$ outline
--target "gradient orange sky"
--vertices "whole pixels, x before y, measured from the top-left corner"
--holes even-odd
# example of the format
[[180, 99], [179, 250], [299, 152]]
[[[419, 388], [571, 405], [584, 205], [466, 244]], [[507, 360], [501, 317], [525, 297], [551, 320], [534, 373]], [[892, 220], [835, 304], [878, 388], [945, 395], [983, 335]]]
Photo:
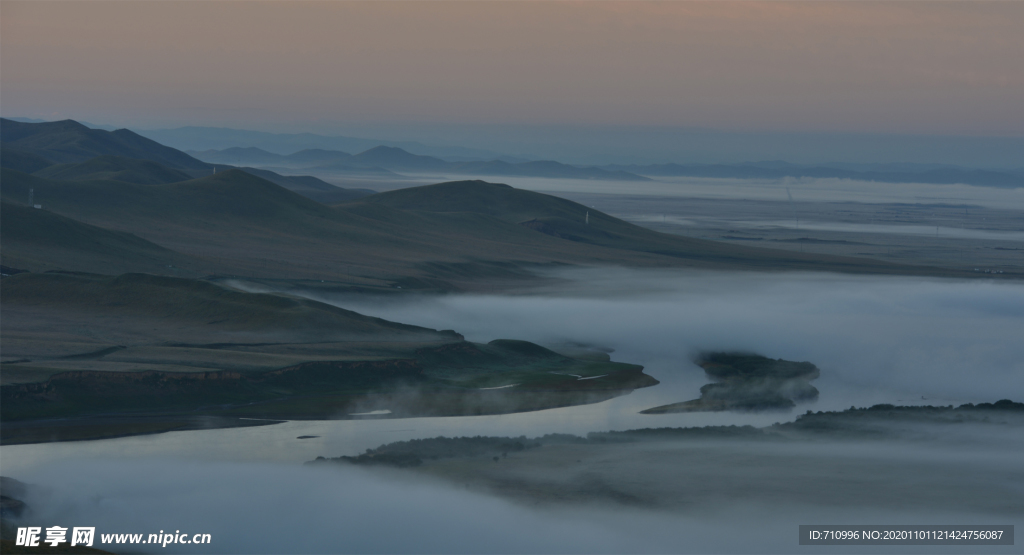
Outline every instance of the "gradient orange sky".
[[479, 123], [694, 126], [731, 130], [823, 131], [1024, 136], [1024, 2], [731, 2], [436, 2], [253, 2], [121, 1], [27, 2], [4, 0], [0, 5], [0, 106], [5, 116], [68, 117], [118, 125], [149, 126], [208, 125], [295, 130], [326, 123]]

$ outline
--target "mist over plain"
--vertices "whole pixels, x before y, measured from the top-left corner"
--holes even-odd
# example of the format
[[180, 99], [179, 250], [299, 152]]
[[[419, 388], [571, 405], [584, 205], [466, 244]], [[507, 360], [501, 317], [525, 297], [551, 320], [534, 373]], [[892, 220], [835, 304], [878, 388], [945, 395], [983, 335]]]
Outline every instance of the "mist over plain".
[[813, 362], [822, 369], [816, 384], [822, 394], [814, 410], [833, 410], [884, 402], [910, 404], [952, 404], [1024, 398], [1024, 344], [1018, 338], [1024, 322], [1024, 286], [1011, 282], [844, 276], [828, 274], [690, 272], [606, 268], [552, 273], [562, 283], [517, 295], [453, 295], [395, 300], [372, 298], [321, 298], [328, 302], [371, 315], [439, 329], [455, 329], [474, 342], [513, 337], [545, 344], [576, 342], [614, 349], [613, 359], [643, 364], [663, 385], [652, 390], [672, 389], [674, 384], [687, 384], [696, 398], [696, 389], [706, 381], [701, 370], [691, 362], [693, 355], [704, 350], [749, 350], [769, 357]]
[[[210, 553], [497, 553], [792, 552], [799, 523], [1015, 523], [1024, 481], [1018, 464], [1024, 445], [1001, 430], [972, 427], [936, 431], [944, 439], [926, 444], [852, 442], [687, 444], [629, 447], [579, 467], [578, 473], [628, 484], [638, 496], [675, 503], [673, 510], [606, 502], [553, 506], [513, 502], [403, 471], [301, 465], [316, 456], [351, 455], [390, 441], [434, 436], [578, 434], [611, 429], [718, 424], [770, 425], [808, 410], [835, 410], [884, 402], [941, 405], [1024, 398], [1024, 347], [1018, 339], [1024, 314], [1024, 286], [1012, 282], [845, 276], [830, 274], [740, 273], [593, 268], [551, 272], [546, 285], [516, 294], [317, 298], [367, 314], [440, 329], [455, 328], [473, 342], [515, 337], [553, 346], [570, 342], [611, 350], [613, 359], [642, 364], [661, 384], [598, 404], [529, 413], [475, 417], [294, 422], [266, 427], [185, 432], [98, 441], [5, 447], [4, 465], [16, 479], [48, 486], [53, 493], [36, 503], [45, 522], [86, 522], [105, 532], [156, 533], [162, 530], [214, 534]], [[789, 412], [639, 415], [638, 410], [697, 397], [707, 377], [691, 360], [701, 350], [749, 350], [775, 358], [811, 361], [821, 368], [820, 399]], [[963, 548], [922, 546], [900, 548], [919, 553], [963, 552]], [[825, 548], [821, 552], [868, 552], [865, 546]], [[544, 472], [533, 479], [553, 480], [551, 487], [573, 486]], [[196, 553], [192, 546], [168, 545], [167, 552]], [[296, 441], [300, 434], [320, 435], [318, 439]], [[1014, 552], [1011, 545], [985, 552]]]
[[[179, 553], [792, 553], [799, 523], [881, 523], [990, 522], [1021, 524], [1002, 504], [1024, 492], [1017, 461], [1024, 451], [1019, 444], [971, 456], [970, 451], [901, 445], [693, 445], [687, 446], [695, 463], [663, 465], [644, 477], [648, 486], [678, 481], [703, 483], [691, 496], [679, 496], [688, 509], [666, 513], [632, 505], [584, 504], [551, 507], [509, 502], [399, 471], [240, 462], [210, 462], [169, 459], [111, 460], [68, 460], [40, 465], [21, 477], [49, 488], [28, 498], [28, 502], [44, 509], [32, 515], [38, 522], [94, 525], [105, 533], [212, 533], [210, 546], [169, 545], [159, 551]], [[625, 448], [625, 459], [644, 462], [672, 452], [672, 447]], [[899, 551], [914, 553], [962, 553], [964, 546], [907, 546]], [[626, 463], [612, 469], [626, 482], [636, 479], [635, 472], [651, 472], [650, 465]], [[818, 546], [816, 552], [885, 552], [881, 549]], [[986, 553], [1014, 553], [1014, 546], [984, 547]], [[957, 484], [948, 484], [949, 475], [962, 472]], [[831, 491], [837, 477], [843, 492]], [[746, 464], [728, 464], [739, 456]]]

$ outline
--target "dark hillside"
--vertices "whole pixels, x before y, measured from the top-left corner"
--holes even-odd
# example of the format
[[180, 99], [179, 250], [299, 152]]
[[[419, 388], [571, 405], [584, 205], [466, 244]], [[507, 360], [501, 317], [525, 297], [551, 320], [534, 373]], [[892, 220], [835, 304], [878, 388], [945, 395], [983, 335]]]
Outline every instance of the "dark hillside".
[[187, 269], [198, 267], [201, 263], [129, 233], [109, 230], [80, 222], [43, 209], [37, 209], [4, 200], [0, 204], [0, 235], [2, 235], [4, 265], [34, 271], [70, 268], [85, 271], [108, 273], [128, 271], [168, 272], [168, 266]]
[[311, 199], [324, 204], [333, 204], [358, 199], [375, 193], [375, 191], [364, 189], [349, 189], [338, 187], [312, 176], [284, 176], [268, 170], [246, 167], [242, 167], [241, 170], [269, 181]]
[[23, 273], [4, 279], [4, 305], [18, 307], [50, 307], [99, 315], [141, 316], [149, 320], [167, 320], [200, 325], [211, 332], [215, 330], [313, 332], [315, 337], [332, 336], [337, 340], [359, 336], [388, 337], [398, 335], [423, 335], [425, 339], [460, 339], [454, 333], [443, 334], [430, 329], [383, 320], [307, 299], [271, 294], [247, 293], [231, 290], [209, 282], [145, 274], [127, 274], [116, 276]]
[[189, 180], [192, 176], [182, 171], [170, 168], [150, 160], [143, 160], [110, 155], [104, 155], [79, 163], [57, 164], [35, 172], [36, 175], [50, 179], [68, 181], [101, 180], [112, 180], [147, 185], [165, 184]]
[[262, 219], [270, 225], [281, 223], [281, 216], [287, 221], [299, 215], [317, 215], [334, 218], [335, 214], [330, 208], [241, 170], [230, 170], [196, 179], [155, 186], [142, 186], [138, 184], [108, 180], [94, 180], [75, 182], [51, 180], [4, 169], [3, 174], [4, 184], [3, 197], [19, 200], [27, 197], [29, 187], [34, 187], [36, 201], [55, 211], [81, 219], [107, 220], [112, 223], [145, 217], [179, 221], [201, 219], [212, 221], [216, 218], [235, 217], [246, 219]]
[[32, 173], [45, 168], [54, 164], [54, 162], [44, 157], [25, 151], [14, 148], [4, 147], [0, 149], [0, 167], [13, 169], [27, 173]]
[[752, 248], [662, 234], [628, 223], [564, 199], [479, 181], [456, 182], [392, 191], [329, 207], [240, 170], [230, 170], [188, 181], [163, 185], [142, 185], [106, 180], [72, 182], [48, 180], [3, 168], [3, 197], [23, 203], [30, 186], [46, 209], [91, 225], [127, 232], [180, 253], [208, 261], [208, 273], [295, 279], [331, 280], [361, 286], [447, 290], [498, 286], [530, 276], [529, 265], [583, 265], [682, 266], [721, 269], [758, 269], [942, 275], [964, 275], [948, 270], [909, 267], [867, 260]]
[[889, 273], [913, 272], [922, 270], [871, 260], [799, 253], [791, 251], [753, 248], [659, 233], [621, 220], [571, 201], [549, 195], [476, 180], [451, 182], [391, 191], [367, 197], [362, 201], [408, 211], [450, 214], [466, 212], [490, 216], [563, 240], [622, 250], [655, 254], [684, 259], [701, 266], [758, 269], [766, 268]]
[[60, 163], [84, 162], [97, 156], [110, 155], [154, 161], [169, 167], [194, 172], [213, 171], [211, 166], [175, 149], [168, 147], [124, 129], [113, 132], [89, 128], [72, 120], [41, 123], [24, 123], [0, 118], [0, 140], [4, 147], [12, 147]]

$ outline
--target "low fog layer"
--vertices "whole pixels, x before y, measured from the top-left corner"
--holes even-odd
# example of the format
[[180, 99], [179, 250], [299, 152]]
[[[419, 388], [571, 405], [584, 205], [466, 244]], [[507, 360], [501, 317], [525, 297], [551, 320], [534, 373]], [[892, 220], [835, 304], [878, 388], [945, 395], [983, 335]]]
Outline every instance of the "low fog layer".
[[795, 361], [810, 361], [822, 369], [816, 384], [822, 395], [814, 410], [832, 410], [884, 402], [908, 404], [952, 404], [993, 401], [1003, 398], [1024, 399], [1024, 345], [1018, 337], [1024, 326], [1024, 285], [1010, 282], [967, 281], [801, 274], [724, 273], [595, 269], [560, 273], [565, 285], [514, 296], [454, 295], [422, 298], [417, 301], [362, 298], [322, 299], [369, 315], [441, 329], [456, 329], [475, 342], [501, 338], [520, 338], [544, 344], [577, 342], [615, 349], [613, 359], [647, 365], [647, 372], [663, 382], [661, 390], [679, 387], [677, 402], [697, 397], [696, 388], [708, 381], [690, 359], [702, 350], [743, 350]]
[[[682, 512], [654, 512], [631, 504], [616, 506], [605, 503], [533, 507], [453, 488], [409, 472], [240, 462], [216, 463], [175, 460], [125, 460], [69, 461], [43, 465], [18, 476], [23, 480], [48, 486], [49, 491], [28, 496], [29, 505], [41, 508], [29, 517], [34, 525], [96, 526], [98, 533], [211, 533], [211, 546], [170, 545], [160, 551], [187, 553], [622, 553], [710, 552], [787, 553], [795, 549], [799, 523], [885, 523], [916, 524], [992, 522], [1022, 524], [992, 508], [1000, 503], [979, 496], [997, 491], [1021, 493], [1021, 478], [1007, 452], [983, 454], [984, 461], [950, 452], [898, 445], [870, 446], [692, 445], [690, 457], [678, 460], [679, 445], [627, 447], [607, 464], [597, 465], [601, 482], [615, 486], [640, 481], [640, 494], [667, 479], [670, 493], [686, 483], [695, 484], [694, 496], [675, 500]], [[814, 493], [836, 480], [847, 489], [862, 482], [868, 487], [838, 503], [836, 492]], [[951, 490], [963, 495], [945, 500], [940, 490], [956, 468], [971, 475]], [[972, 551], [961, 547], [942, 549], [932, 546], [901, 548], [905, 552], [932, 553]], [[860, 548], [815, 548], [819, 552], [867, 552]], [[1010, 547], [982, 548], [985, 553], [1015, 552]], [[891, 506], [871, 504], [889, 498], [901, 500]], [[536, 478], [559, 481], [562, 471]], [[928, 507], [921, 502], [935, 498], [941, 501]], [[657, 472], [639, 478], [634, 472]], [[906, 486], [908, 480], [922, 489]]]
[[556, 519], [499, 501], [395, 475], [392, 480], [358, 469], [341, 469], [243, 463], [197, 463], [178, 460], [164, 461], [148, 460], [128, 462], [100, 461], [48, 465], [25, 476], [26, 480], [48, 485], [50, 493], [28, 498], [28, 504], [47, 508], [30, 517], [42, 525], [96, 526], [98, 533], [153, 533], [164, 532], [212, 533], [211, 546], [168, 545], [165, 551], [184, 553], [474, 553], [549, 552], [579, 553], [648, 551], [661, 552], [671, 550], [662, 537], [646, 541], [641, 532], [619, 525], [615, 531], [606, 529], [607, 517], [594, 522], [562, 514]]
[[[795, 219], [783, 220], [729, 221], [727, 225], [749, 228], [784, 228], [808, 230], [835, 231], [854, 233], [900, 234], [933, 237], [978, 239], [983, 240], [1024, 242], [1024, 231], [990, 231], [986, 230], [957, 228], [944, 226], [865, 224], [834, 222], [803, 221]], [[699, 226], [706, 223], [694, 218], [683, 218], [650, 214], [623, 218], [641, 225], [645, 223], [670, 223], [683, 226]], [[708, 218], [706, 222], [726, 223], [722, 220]]]
[[[520, 414], [481, 417], [293, 422], [265, 427], [173, 433], [90, 442], [5, 446], [3, 452], [4, 475], [50, 487], [51, 494], [30, 499], [40, 525], [96, 526], [99, 532], [157, 533], [161, 530], [214, 534], [210, 553], [416, 552], [487, 553], [794, 552], [798, 524], [1023, 523], [1016, 519], [1024, 483], [1018, 464], [1024, 446], [1012, 427], [938, 427], [940, 441], [874, 443], [751, 443], [627, 446], [591, 461], [566, 460], [546, 469], [507, 459], [486, 468], [515, 470], [521, 479], [552, 480], [549, 488], [613, 487], [671, 505], [655, 512], [648, 505], [595, 503], [557, 507], [514, 503], [401, 471], [306, 467], [300, 464], [317, 456], [352, 455], [387, 442], [440, 435], [540, 435], [648, 427], [746, 423], [764, 425], [791, 419], [806, 409], [825, 410], [879, 403], [950, 404], [1024, 398], [1024, 347], [1018, 339], [1024, 320], [1024, 285], [1009, 282], [936, 280], [803, 274], [769, 274], [593, 269], [558, 273], [556, 285], [519, 295], [376, 298], [340, 296], [329, 301], [364, 313], [436, 328], [455, 328], [476, 342], [509, 336], [549, 344], [575, 342], [613, 350], [613, 359], [643, 364], [662, 384], [599, 404]], [[755, 351], [771, 357], [811, 361], [821, 368], [820, 400], [787, 413], [717, 413], [641, 415], [639, 409], [696, 398], [707, 377], [692, 361], [695, 352], [710, 349]], [[901, 552], [962, 553], [970, 548], [900, 547]], [[863, 547], [816, 548], [816, 552], [870, 552]], [[189, 546], [167, 546], [167, 552], [199, 553]], [[1009, 547], [973, 549], [990, 553], [1015, 552]], [[833, 482], [846, 488], [823, 493]]]

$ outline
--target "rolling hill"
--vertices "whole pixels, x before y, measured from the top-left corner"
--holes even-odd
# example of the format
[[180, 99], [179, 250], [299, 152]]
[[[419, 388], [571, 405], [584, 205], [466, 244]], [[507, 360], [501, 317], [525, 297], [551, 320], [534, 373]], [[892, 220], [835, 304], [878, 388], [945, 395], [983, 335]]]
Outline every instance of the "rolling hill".
[[98, 156], [109, 155], [153, 161], [168, 167], [185, 171], [195, 175], [212, 171], [212, 166], [175, 149], [165, 146], [127, 130], [107, 131], [89, 128], [72, 120], [42, 123], [24, 123], [0, 118], [0, 142], [4, 148], [11, 148], [41, 157], [56, 163], [72, 163], [83, 162]]
[[209, 163], [242, 166], [254, 165], [261, 166], [275, 166], [305, 168], [342, 162], [348, 159], [353, 155], [342, 151], [321, 149], [304, 149], [288, 155], [282, 155], [270, 152], [254, 147], [234, 147], [221, 150], [187, 151], [187, 153], [201, 160]]
[[480, 181], [452, 182], [381, 193], [329, 207], [238, 169], [183, 182], [161, 185], [141, 185], [107, 180], [74, 182], [51, 181], [4, 168], [3, 197], [21, 201], [33, 186], [36, 200], [54, 212], [96, 226], [129, 233], [185, 255], [209, 261], [209, 273], [300, 279], [320, 279], [379, 288], [473, 289], [530, 276], [530, 266], [558, 264], [660, 266], [684, 266], [725, 269], [771, 269], [955, 275], [953, 271], [909, 267], [863, 259], [844, 258], [747, 247], [656, 233], [561, 198]]
[[474, 213], [496, 218], [572, 243], [592, 245], [626, 252], [654, 254], [675, 259], [676, 264], [738, 269], [773, 268], [886, 273], [921, 270], [866, 259], [846, 258], [740, 246], [659, 233], [621, 220], [571, 201], [553, 196], [480, 181], [460, 181], [390, 191], [367, 197], [363, 201], [406, 211], [443, 214]]
[[[0, 145], [0, 166], [57, 181], [81, 181], [112, 180], [147, 185], [165, 184], [184, 181], [213, 172], [215, 167], [174, 149], [159, 144], [126, 130], [110, 131], [92, 129], [70, 120], [58, 122], [29, 123], [3, 119], [0, 123], [3, 141]], [[249, 172], [320, 202], [336, 203], [364, 196], [372, 191], [339, 188], [312, 176], [285, 176], [265, 169], [245, 168]], [[254, 151], [270, 157], [287, 158], [255, 149], [234, 149], [250, 155]], [[296, 153], [316, 157], [322, 153]]]
[[[100, 150], [135, 151], [145, 146], [143, 154], [206, 165], [185, 154], [134, 135], [90, 129], [74, 122], [23, 123], [3, 121], [4, 151], [13, 146], [15, 163], [31, 166], [43, 156], [26, 150], [86, 159], [41, 168], [35, 172], [67, 179], [50, 179], [3, 167], [1, 196], [12, 203], [26, 203], [31, 189], [44, 210], [105, 231], [127, 233], [182, 256], [164, 272], [173, 275], [213, 274], [337, 283], [356, 288], [457, 290], [502, 287], [532, 275], [531, 267], [550, 265], [690, 266], [703, 268], [801, 270], [940, 275], [963, 275], [957, 271], [903, 266], [868, 260], [754, 248], [657, 233], [560, 198], [482, 181], [460, 181], [398, 190], [349, 200], [331, 207], [307, 197], [332, 202], [357, 195], [308, 176], [283, 176], [263, 169], [232, 169], [194, 179], [167, 183], [188, 173], [151, 158], [129, 159], [115, 154], [91, 155]], [[58, 268], [115, 274], [153, 267], [154, 256], [128, 249], [118, 256], [61, 256], [53, 245], [25, 259], [29, 270]], [[382, 146], [349, 158], [371, 162], [423, 167], [458, 165]], [[12, 226], [37, 225], [40, 217], [12, 219]], [[56, 242], [73, 240], [70, 222], [58, 227], [70, 236]], [[17, 236], [17, 230], [7, 225], [5, 235]], [[306, 152], [303, 156], [319, 157], [323, 152]]]
[[99, 275], [47, 273], [24, 273], [4, 279], [4, 307], [46, 307], [106, 316], [115, 316], [151, 321], [170, 321], [180, 325], [200, 326], [203, 332], [196, 336], [214, 340], [218, 334], [243, 332], [295, 336], [312, 341], [348, 341], [371, 337], [378, 341], [387, 339], [444, 340], [449, 341], [461, 339], [458, 335], [383, 320], [307, 299], [272, 294], [248, 293], [233, 290], [205, 281], [144, 274], [124, 274], [115, 277]]
[[55, 164], [33, 173], [47, 179], [70, 181], [101, 180], [110, 180], [149, 185], [172, 183], [192, 179], [188, 173], [170, 168], [153, 161], [108, 155], [103, 155], [78, 163]]
[[342, 188], [330, 184], [318, 178], [311, 176], [285, 176], [268, 170], [248, 167], [241, 167], [241, 171], [260, 177], [296, 193], [321, 203], [330, 204], [343, 202], [361, 198], [377, 192], [367, 189]]
[[378, 146], [355, 155], [343, 152], [318, 149], [303, 150], [287, 156], [275, 154], [251, 147], [243, 148], [236, 147], [222, 150], [189, 151], [198, 158], [211, 163], [239, 164], [250, 164], [266, 168], [291, 167], [323, 172], [387, 176], [399, 172], [416, 173], [420, 172], [485, 176], [543, 177], [552, 178], [617, 180], [628, 181], [650, 181], [645, 177], [620, 170], [573, 166], [553, 161], [532, 161], [510, 162], [501, 160], [452, 162], [429, 156], [413, 154], [398, 147]]
[[0, 203], [0, 232], [2, 236], [4, 265], [21, 269], [29, 268], [36, 271], [69, 269], [100, 273], [115, 271], [142, 271], [156, 273], [169, 273], [173, 267], [191, 273], [190, 269], [202, 266], [199, 262], [126, 232], [113, 231], [74, 220], [46, 210], [36, 209], [3, 199]]
[[317, 419], [358, 418], [363, 413], [376, 410], [404, 417], [494, 414], [541, 409], [600, 401], [658, 383], [635, 365], [603, 360], [569, 358], [525, 341], [496, 340], [486, 344], [469, 343], [453, 330], [440, 331], [373, 318], [312, 300], [285, 295], [241, 292], [206, 281], [140, 274], [113, 276], [58, 273], [24, 273], [4, 278], [4, 367], [0, 397], [3, 425], [0, 444], [111, 437], [200, 427], [205, 428], [254, 424], [233, 419]]
[[4, 146], [0, 148], [0, 166], [15, 169], [27, 173], [32, 173], [48, 167], [54, 164], [54, 162], [44, 157], [25, 151]]

